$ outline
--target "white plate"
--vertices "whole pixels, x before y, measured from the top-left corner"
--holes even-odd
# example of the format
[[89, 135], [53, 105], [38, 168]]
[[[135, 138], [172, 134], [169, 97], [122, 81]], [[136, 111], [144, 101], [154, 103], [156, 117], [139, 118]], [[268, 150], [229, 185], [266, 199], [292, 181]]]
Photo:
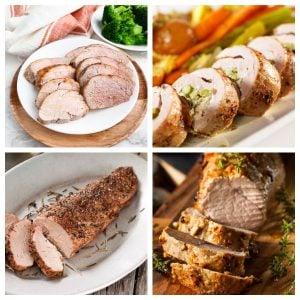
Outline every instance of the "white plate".
[[[132, 63], [129, 61], [129, 66], [133, 71], [133, 79], [135, 83], [133, 94], [128, 101], [113, 107], [88, 112], [83, 118], [63, 124], [52, 124], [42, 125], [52, 130], [67, 134], [88, 134], [103, 131], [113, 126], [123, 120], [130, 112], [133, 108], [137, 100], [139, 91], [139, 82], [138, 75]], [[23, 107], [30, 117], [36, 121], [38, 116], [38, 111], [35, 105], [35, 100], [38, 92], [36, 88], [24, 78], [24, 73], [28, 65], [35, 60], [43, 58], [64, 56], [68, 52], [78, 47], [93, 44], [106, 44], [100, 41], [81, 37], [79, 38], [68, 38], [51, 43], [39, 49], [30, 56], [24, 63], [18, 75], [17, 88], [19, 98]], [[110, 45], [108, 46], [118, 50], [118, 49]]]
[[[68, 276], [54, 280], [48, 280], [44, 277], [36, 279], [22, 279], [6, 269], [5, 278], [6, 294], [86, 294], [106, 287], [120, 279], [136, 268], [146, 260], [147, 252], [147, 220], [146, 216], [147, 204], [147, 164], [145, 160], [134, 154], [54, 154], [50, 153], [37, 156], [19, 165], [7, 172], [6, 177], [6, 211], [16, 213], [20, 218], [28, 213], [28, 204], [36, 200], [45, 199], [48, 190], [61, 192], [68, 188], [68, 192], [74, 190], [72, 186], [80, 187], [100, 176], [108, 174], [114, 169], [121, 166], [132, 166], [139, 180], [139, 192], [130, 205], [122, 211], [118, 219], [107, 228], [106, 238], [112, 236], [118, 230], [129, 232], [122, 237], [120, 235], [107, 242], [109, 252], [101, 252], [88, 257], [96, 248], [89, 248], [83, 249], [68, 262], [78, 269], [95, 263], [97, 264], [79, 273], [66, 269]], [[100, 246], [105, 239], [104, 235], [102, 234], [95, 240], [102, 250], [104, 245]], [[118, 225], [116, 230], [116, 222]]]
[[105, 38], [102, 34], [102, 22], [101, 22], [103, 14], [104, 7], [102, 6], [96, 10], [92, 16], [91, 20], [91, 24], [94, 31], [96, 35], [104, 41], [110, 44], [115, 46], [126, 50], [137, 51], [143, 51], [143, 52], [147, 51], [147, 45], [127, 45], [116, 43], [113, 42]]

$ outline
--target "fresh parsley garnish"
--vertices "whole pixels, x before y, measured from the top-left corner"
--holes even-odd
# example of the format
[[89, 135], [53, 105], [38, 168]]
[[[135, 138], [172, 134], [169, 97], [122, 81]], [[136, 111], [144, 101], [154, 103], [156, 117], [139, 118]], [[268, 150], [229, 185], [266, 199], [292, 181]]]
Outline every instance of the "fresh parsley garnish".
[[162, 256], [156, 253], [153, 253], [153, 269], [158, 272], [166, 274], [170, 273], [170, 263], [171, 261], [162, 257]]

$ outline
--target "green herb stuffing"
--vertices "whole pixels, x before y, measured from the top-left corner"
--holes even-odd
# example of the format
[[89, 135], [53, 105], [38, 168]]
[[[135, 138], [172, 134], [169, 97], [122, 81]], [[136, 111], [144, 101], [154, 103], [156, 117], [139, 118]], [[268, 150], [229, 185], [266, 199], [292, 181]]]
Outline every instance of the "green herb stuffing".
[[223, 153], [216, 161], [217, 167], [222, 170], [227, 168], [229, 165], [233, 165], [238, 172], [240, 173], [242, 169], [246, 166], [246, 158], [243, 154], [237, 153]]
[[295, 45], [292, 43], [285, 43], [284, 45], [288, 50], [293, 51], [295, 50]]
[[153, 269], [158, 272], [166, 274], [170, 273], [170, 262], [172, 261], [163, 258], [162, 256], [156, 253], [153, 253]]
[[154, 119], [158, 116], [160, 111], [159, 108], [153, 108], [152, 111], [152, 119]]
[[128, 45], [143, 45], [147, 44], [147, 6], [143, 5], [132, 6], [128, 5], [106, 5], [104, 9], [102, 21], [103, 28], [102, 29], [102, 35], [109, 40], [113, 42]]
[[226, 75], [231, 78], [231, 79], [235, 81], [239, 80], [239, 77], [237, 68], [233, 68], [231, 69], [226, 71]]
[[187, 85], [183, 87], [180, 92], [179, 95], [184, 97], [195, 107], [203, 103], [205, 103], [209, 102], [212, 98], [213, 93], [212, 89], [204, 89], [200, 91], [190, 85]]

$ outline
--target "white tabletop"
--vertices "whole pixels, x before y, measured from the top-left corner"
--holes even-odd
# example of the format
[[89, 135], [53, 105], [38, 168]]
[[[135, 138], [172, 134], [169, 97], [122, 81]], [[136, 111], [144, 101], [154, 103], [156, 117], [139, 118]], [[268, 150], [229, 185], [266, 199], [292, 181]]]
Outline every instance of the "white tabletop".
[[[10, 108], [10, 88], [13, 77], [18, 68], [22, 64], [25, 59], [15, 56], [6, 53], [6, 68], [5, 72], [6, 74], [5, 81], [6, 103], [5, 108], [6, 112], [5, 117], [5, 143], [6, 147], [44, 147], [44, 145], [35, 140], [22, 129], [15, 119]], [[147, 123], [146, 116], [141, 124], [134, 133], [125, 140], [121, 142], [113, 147], [147, 147]], [[142, 52], [126, 51], [139, 65], [146, 74], [147, 66], [147, 52]], [[97, 39], [94, 35], [92, 38]]]

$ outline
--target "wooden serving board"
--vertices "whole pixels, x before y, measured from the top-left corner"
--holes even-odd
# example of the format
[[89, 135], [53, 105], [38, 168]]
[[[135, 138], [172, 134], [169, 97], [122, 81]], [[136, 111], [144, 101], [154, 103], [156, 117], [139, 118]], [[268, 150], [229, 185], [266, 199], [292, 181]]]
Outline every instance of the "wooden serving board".
[[[293, 265], [288, 271], [288, 275], [275, 282], [271, 277], [271, 272], [268, 268], [270, 262], [275, 254], [279, 252], [279, 247], [278, 243], [282, 235], [280, 229], [283, 216], [282, 211], [282, 207], [274, 201], [275, 205], [269, 211], [268, 220], [257, 238], [259, 250], [258, 256], [250, 259], [246, 264], [246, 275], [253, 275], [260, 280], [258, 283], [252, 285], [245, 293], [250, 295], [275, 294], [284, 294], [287, 290], [295, 277], [295, 270]], [[170, 225], [173, 221], [178, 219], [180, 212], [187, 207], [193, 206], [193, 199], [196, 194], [201, 176], [201, 161], [199, 160], [187, 175], [183, 183], [175, 190], [161, 207], [157, 211], [154, 216], [153, 223], [153, 249], [160, 251], [160, 246], [157, 239], [165, 226]], [[194, 294], [194, 292], [174, 281], [169, 277], [153, 270], [153, 294], [158, 295], [167, 295], [182, 294], [180, 295]], [[287, 172], [286, 181], [286, 186], [291, 195], [294, 195], [295, 185], [295, 162], [294, 157], [285, 155], [284, 160]]]
[[66, 134], [53, 131], [43, 126], [29, 116], [21, 105], [17, 92], [17, 80], [20, 68], [17, 71], [12, 81], [10, 95], [10, 105], [15, 118], [22, 128], [34, 139], [48, 146], [55, 147], [101, 147], [114, 145], [125, 139], [133, 133], [138, 127], [144, 118], [147, 108], [147, 83], [143, 72], [137, 63], [132, 60], [132, 62], [137, 72], [139, 80], [139, 91], [138, 98], [134, 107], [130, 113], [121, 121], [119, 123], [108, 129], [103, 131], [91, 134], [84, 134], [78, 135]]

